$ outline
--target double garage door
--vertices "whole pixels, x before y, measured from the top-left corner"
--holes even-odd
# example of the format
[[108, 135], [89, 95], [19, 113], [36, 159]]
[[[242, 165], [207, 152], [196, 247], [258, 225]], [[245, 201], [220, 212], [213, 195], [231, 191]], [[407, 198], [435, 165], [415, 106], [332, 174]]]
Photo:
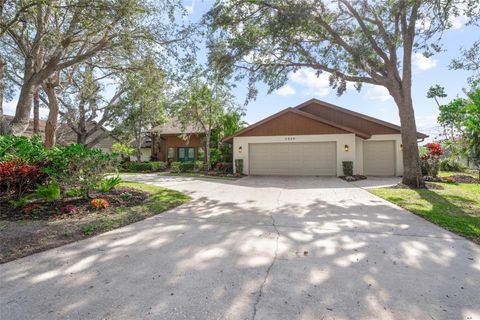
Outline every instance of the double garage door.
[[251, 175], [305, 175], [336, 176], [336, 142], [323, 142], [301, 143], [293, 142], [291, 143], [262, 143], [249, 145], [249, 170]]

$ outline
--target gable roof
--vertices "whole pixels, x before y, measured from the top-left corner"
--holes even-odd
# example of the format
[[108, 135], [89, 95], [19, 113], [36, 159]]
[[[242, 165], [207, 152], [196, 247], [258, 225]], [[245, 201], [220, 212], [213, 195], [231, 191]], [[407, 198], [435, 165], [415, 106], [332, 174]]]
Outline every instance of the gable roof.
[[[29, 119], [29, 123], [27, 129], [20, 135], [29, 137], [33, 136], [34, 119], [30, 118], [32, 119]], [[45, 129], [46, 121], [44, 120], [39, 119], [39, 133], [42, 138], [43, 138], [45, 133]], [[4, 115], [5, 119], [9, 121], [13, 120], [14, 116], [10, 115]]]
[[322, 123], [348, 132], [354, 133], [358, 136], [366, 139], [370, 137], [370, 135], [366, 133], [359, 130], [341, 125], [325, 119], [321, 118], [309, 113], [293, 108], [287, 108], [279, 112], [260, 121], [253, 124], [239, 131], [232, 135], [227, 137], [222, 140], [223, 142], [227, 142], [231, 141], [234, 137], [241, 135], [250, 131], [256, 128], [261, 125], [271, 121], [279, 117], [288, 113], [293, 113]]
[[[223, 139], [222, 142], [231, 142], [234, 137], [242, 135], [289, 112], [297, 114], [345, 131], [353, 133], [357, 136], [364, 139], [368, 139], [374, 134], [378, 134], [401, 133], [401, 127], [397, 125], [378, 119], [356, 112], [316, 99], [311, 99], [293, 108], [287, 108], [275, 114], [253, 124], [239, 131], [234, 134]], [[329, 112], [335, 113], [338, 121], [334, 121], [318, 115], [313, 112], [314, 110], [311, 109], [312, 105], [316, 108], [327, 108]], [[351, 123], [346, 123], [338, 119], [346, 118], [347, 115], [351, 117], [354, 121]], [[425, 138], [429, 136], [422, 133], [417, 133], [418, 138]], [[371, 124], [372, 129], [363, 125], [366, 123]], [[379, 128], [383, 128], [380, 133], [375, 133]], [[359, 122], [359, 124], [355, 124], [355, 122]]]
[[[304, 110], [313, 106], [316, 108], [325, 108], [331, 110], [335, 112], [341, 113], [363, 120], [397, 131], [399, 134], [401, 131], [401, 127], [397, 125], [360, 113], [323, 101], [318, 99], [313, 98], [302, 103], [294, 108], [307, 112], [309, 111]], [[427, 138], [428, 135], [418, 132], [417, 133], [417, 137], [421, 139]]]
[[189, 134], [202, 133], [202, 130], [192, 125], [187, 126], [184, 131], [183, 129], [179, 123], [179, 121], [173, 117], [171, 117], [165, 124], [159, 125], [151, 129], [151, 132], [156, 132], [162, 134], [175, 134], [179, 135], [184, 134]]

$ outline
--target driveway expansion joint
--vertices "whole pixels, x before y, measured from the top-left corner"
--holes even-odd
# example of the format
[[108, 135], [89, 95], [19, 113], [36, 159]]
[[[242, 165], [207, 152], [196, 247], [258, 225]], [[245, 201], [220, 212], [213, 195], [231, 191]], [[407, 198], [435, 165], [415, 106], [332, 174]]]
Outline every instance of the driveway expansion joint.
[[273, 259], [271, 263], [266, 270], [264, 279], [259, 289], [254, 303], [253, 308], [252, 320], [255, 320], [256, 317], [258, 304], [259, 304], [262, 297], [264, 288], [269, 276], [270, 272], [274, 265], [277, 260], [278, 255], [279, 239], [281, 235], [276, 225], [275, 219], [273, 216], [273, 212], [270, 216], [270, 217], [272, 221], [272, 226], [274, 229], [277, 235], [276, 236], [276, 241], [274, 255]]

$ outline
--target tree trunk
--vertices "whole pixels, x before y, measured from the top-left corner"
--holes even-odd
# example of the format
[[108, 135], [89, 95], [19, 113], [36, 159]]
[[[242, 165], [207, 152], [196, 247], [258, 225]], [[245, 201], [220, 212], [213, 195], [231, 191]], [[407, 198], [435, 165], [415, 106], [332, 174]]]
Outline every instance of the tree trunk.
[[79, 132], [81, 133], [77, 134], [77, 144], [80, 144], [85, 146], [86, 144], [87, 136], [86, 138], [86, 133], [84, 132]]
[[9, 125], [7, 121], [4, 116], [3, 108], [3, 104], [5, 89], [5, 68], [6, 64], [2, 56], [0, 56], [0, 135], [4, 135], [9, 133], [10, 131]]
[[38, 134], [40, 132], [39, 123], [39, 113], [40, 103], [39, 94], [39, 90], [38, 87], [34, 94], [33, 101], [33, 110], [34, 114], [33, 121], [33, 132], [34, 134]]
[[404, 170], [402, 182], [403, 184], [414, 187], [423, 187], [424, 183], [420, 167], [419, 153], [417, 139], [416, 123], [414, 113], [413, 104], [410, 91], [406, 92], [407, 90], [398, 91], [393, 94], [396, 103], [399, 110], [399, 114], [401, 126], [403, 164]]
[[136, 149], [136, 154], [137, 162], [141, 162], [141, 144], [140, 140], [137, 140]]
[[210, 171], [211, 166], [210, 163], [210, 132], [206, 132], [206, 138], [205, 153], [206, 165], [205, 167], [207, 172]]
[[45, 91], [47, 95], [49, 103], [49, 113], [45, 128], [45, 145], [47, 148], [51, 148], [55, 145], [56, 141], [56, 134], [58, 117], [59, 111], [57, 97], [55, 91], [55, 83], [47, 82], [45, 85]]

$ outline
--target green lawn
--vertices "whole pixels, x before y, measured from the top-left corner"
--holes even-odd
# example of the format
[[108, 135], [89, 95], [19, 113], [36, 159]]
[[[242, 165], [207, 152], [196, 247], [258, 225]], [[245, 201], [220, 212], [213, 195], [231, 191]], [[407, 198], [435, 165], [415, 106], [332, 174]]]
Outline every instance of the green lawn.
[[418, 215], [446, 229], [469, 238], [475, 242], [480, 244], [480, 184], [459, 184], [437, 183], [445, 188], [442, 190], [412, 189], [387, 188], [371, 189], [370, 192], [402, 207], [413, 213]]
[[189, 196], [177, 191], [157, 186], [134, 182], [123, 182], [118, 186], [138, 189], [150, 193], [150, 196], [146, 203], [132, 207], [120, 207], [115, 209], [115, 214], [105, 214], [99, 219], [83, 227], [83, 232], [88, 235], [104, 232], [145, 219], [146, 218], [157, 214], [163, 211], [187, 202], [191, 199]]
[[211, 179], [215, 179], [232, 180], [236, 180], [242, 177], [235, 177], [221, 176], [217, 176], [207, 175], [203, 173], [167, 173], [162, 175], [167, 176], [171, 176], [190, 177], [202, 178]]
[[458, 175], [466, 175], [471, 176], [475, 178], [479, 178], [478, 171], [474, 170], [470, 170], [467, 172], [454, 172], [444, 171], [440, 171], [438, 175], [440, 177], [446, 177]]

